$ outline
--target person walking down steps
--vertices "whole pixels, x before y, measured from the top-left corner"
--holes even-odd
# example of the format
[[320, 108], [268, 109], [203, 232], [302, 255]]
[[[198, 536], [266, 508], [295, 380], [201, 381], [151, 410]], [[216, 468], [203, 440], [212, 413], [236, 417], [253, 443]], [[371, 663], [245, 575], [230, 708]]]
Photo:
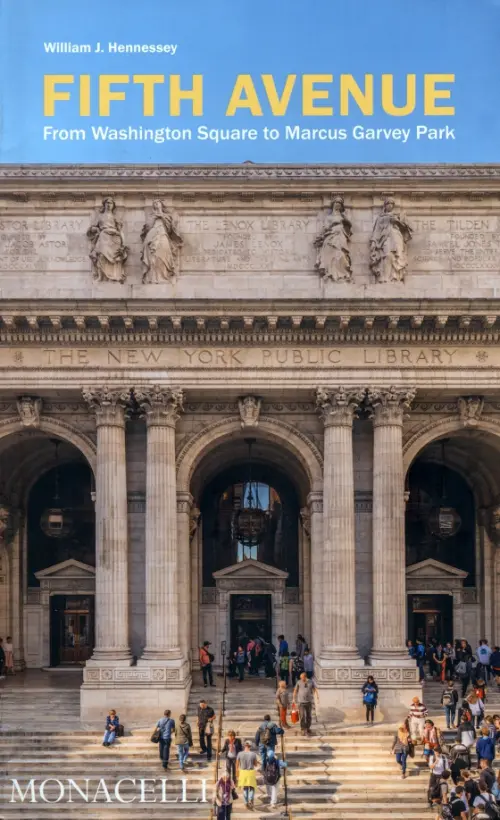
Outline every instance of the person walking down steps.
[[363, 698], [363, 702], [366, 712], [366, 722], [374, 723], [374, 715], [377, 704], [378, 694], [378, 687], [372, 675], [370, 675], [362, 688]]

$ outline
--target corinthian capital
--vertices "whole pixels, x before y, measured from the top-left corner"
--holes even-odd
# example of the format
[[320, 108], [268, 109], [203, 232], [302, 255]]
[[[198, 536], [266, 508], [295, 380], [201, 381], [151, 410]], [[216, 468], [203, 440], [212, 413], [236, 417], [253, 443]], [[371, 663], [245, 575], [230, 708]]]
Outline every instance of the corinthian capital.
[[134, 396], [142, 411], [146, 419], [148, 426], [157, 425], [170, 426], [174, 427], [181, 414], [183, 409], [184, 393], [181, 388], [165, 388], [155, 385], [155, 386], [140, 388], [134, 390]]
[[366, 392], [364, 388], [355, 387], [351, 388], [338, 387], [331, 389], [322, 387], [318, 387], [316, 391], [316, 404], [325, 426], [352, 426], [353, 419], [357, 413], [360, 404], [363, 400]]
[[125, 422], [125, 417], [130, 405], [131, 392], [129, 389], [119, 388], [111, 389], [105, 386], [98, 388], [83, 388], [82, 393], [84, 399], [87, 403], [91, 411], [95, 413], [97, 426], [112, 425], [123, 426]]
[[392, 386], [388, 388], [370, 388], [368, 391], [368, 401], [375, 426], [386, 425], [402, 425], [405, 411], [409, 409], [416, 394], [416, 389], [412, 388], [407, 388], [403, 389]]
[[40, 398], [36, 398], [25, 396], [21, 396], [17, 402], [17, 408], [20, 422], [23, 427], [34, 427], [36, 428], [40, 426], [40, 418], [42, 407], [42, 401]]

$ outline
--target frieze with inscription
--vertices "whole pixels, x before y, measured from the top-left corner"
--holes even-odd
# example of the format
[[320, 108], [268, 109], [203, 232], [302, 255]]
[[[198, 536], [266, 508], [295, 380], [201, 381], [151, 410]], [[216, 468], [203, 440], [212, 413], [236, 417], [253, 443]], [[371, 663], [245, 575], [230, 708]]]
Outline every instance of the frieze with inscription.
[[21, 218], [0, 218], [0, 271], [7, 270], [33, 271], [38, 270], [64, 270], [71, 266], [82, 270], [90, 267], [85, 232], [88, 220], [80, 216], [67, 215], [56, 218], [29, 217]]
[[486, 350], [480, 347], [450, 346], [422, 346], [410, 345], [403, 347], [346, 345], [337, 347], [216, 347], [212, 348], [192, 347], [45, 347], [0, 347], [0, 367], [7, 368], [31, 369], [35, 368], [104, 369], [136, 368], [145, 369], [168, 368], [172, 370], [199, 369], [232, 370], [245, 368], [292, 369], [366, 368], [379, 367], [418, 368], [489, 367], [500, 366], [500, 346], [490, 347]]
[[497, 270], [500, 266], [500, 223], [498, 217], [486, 216], [468, 216], [458, 217], [438, 216], [440, 217], [415, 219], [412, 223], [414, 230], [410, 260], [410, 269], [419, 271], [436, 270], [450, 271], [457, 270]]

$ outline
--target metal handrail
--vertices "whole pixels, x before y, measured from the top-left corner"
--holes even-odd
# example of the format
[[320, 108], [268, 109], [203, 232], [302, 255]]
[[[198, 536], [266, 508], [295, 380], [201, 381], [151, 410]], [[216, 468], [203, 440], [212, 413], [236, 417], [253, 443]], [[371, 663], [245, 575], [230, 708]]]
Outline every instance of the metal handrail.
[[[216, 748], [215, 765], [214, 788], [215, 792], [219, 778], [219, 768], [221, 752], [222, 731], [223, 719], [223, 708], [219, 709], [218, 726], [217, 730], [218, 734]], [[209, 815], [210, 820], [216, 816], [215, 800]]]
[[[284, 810], [281, 816], [288, 818], [288, 820], [292, 820], [292, 816], [288, 801], [288, 790], [287, 767], [283, 767], [283, 778], [284, 800]], [[285, 734], [284, 733], [280, 735], [281, 749], [282, 762], [287, 763]], [[280, 713], [279, 718], [279, 725], [283, 730], [283, 726]]]

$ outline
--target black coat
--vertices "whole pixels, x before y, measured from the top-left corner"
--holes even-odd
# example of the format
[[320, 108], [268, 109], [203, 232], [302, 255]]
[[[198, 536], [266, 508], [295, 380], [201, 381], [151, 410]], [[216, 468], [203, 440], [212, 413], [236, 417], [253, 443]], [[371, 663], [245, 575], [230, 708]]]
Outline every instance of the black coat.
[[[243, 747], [242, 744], [241, 739], [237, 738], [235, 740], [235, 749], [236, 755], [243, 751]], [[226, 739], [224, 744], [220, 752], [227, 757], [229, 750], [229, 739]]]

